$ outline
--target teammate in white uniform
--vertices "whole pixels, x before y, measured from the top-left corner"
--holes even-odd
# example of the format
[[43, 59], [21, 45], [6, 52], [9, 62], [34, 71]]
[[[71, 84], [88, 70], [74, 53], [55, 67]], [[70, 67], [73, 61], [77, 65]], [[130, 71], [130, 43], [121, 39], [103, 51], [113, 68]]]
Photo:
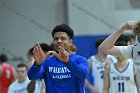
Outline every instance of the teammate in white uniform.
[[110, 65], [107, 65], [105, 68], [104, 82], [104, 86], [103, 91], [102, 93], [139, 93], [138, 87], [139, 89], [138, 82], [138, 72], [137, 68], [132, 61], [130, 61], [128, 62], [125, 58], [121, 59], [118, 58], [118, 62]]
[[17, 80], [13, 83], [11, 84], [9, 88], [8, 93], [28, 93], [27, 90], [27, 86], [30, 82], [30, 81], [27, 77], [26, 79], [23, 83], [19, 83], [19, 81]]
[[137, 93], [136, 88], [135, 77], [136, 75], [134, 63], [130, 62], [126, 62], [126, 64], [124, 68], [122, 69], [124, 70], [120, 70], [117, 65], [119, 64], [111, 64], [109, 69], [110, 73], [109, 72], [109, 77], [110, 81], [109, 79], [110, 87], [110, 93]]
[[94, 84], [95, 90], [96, 88], [99, 92], [100, 93], [102, 92], [103, 86], [104, 72], [104, 68], [108, 60], [109, 62], [109, 59], [112, 64], [112, 59], [111, 61], [109, 57], [111, 56], [109, 55], [107, 55], [106, 59], [103, 60], [105, 61], [101, 61], [96, 58], [96, 56], [92, 56], [91, 59], [92, 60], [94, 60], [94, 62], [92, 62], [92, 75], [94, 79]]
[[[130, 21], [128, 22], [121, 27], [116, 31], [111, 34], [108, 38], [107, 37], [105, 41], [104, 39], [104, 41], [99, 47], [100, 52], [104, 54], [108, 54], [113, 55], [120, 58], [121, 59], [126, 58], [124, 59], [128, 59], [133, 58], [135, 63], [140, 63], [140, 58], [138, 57], [139, 55], [139, 50], [140, 48], [138, 48], [139, 44], [138, 42], [137, 41], [140, 36], [140, 22], [132, 21]], [[132, 31], [134, 35], [136, 35], [135, 43], [136, 42], [138, 43], [137, 45], [133, 44], [135, 45], [121, 46], [114, 46], [114, 45], [116, 41], [123, 32], [127, 30], [134, 30]]]
[[[118, 62], [115, 64], [111, 64], [110, 66], [106, 66], [105, 70], [104, 83], [103, 93], [139, 93], [138, 77], [138, 72], [137, 68], [132, 61], [132, 60], [127, 61], [129, 60], [127, 59], [123, 56], [117, 56]], [[119, 41], [118, 44], [123, 44], [121, 47], [126, 47], [124, 46], [123, 45], [128, 45], [124, 43], [126, 43], [127, 42], [121, 43], [124, 41]], [[115, 47], [119, 47], [120, 45], [119, 46], [115, 46]]]
[[27, 76], [27, 72], [28, 68], [27, 65], [26, 65], [22, 63], [18, 64], [16, 69], [17, 73], [17, 75], [18, 79], [11, 84], [8, 90], [8, 93], [28, 93], [27, 88], [27, 87], [30, 82], [30, 81]]
[[[110, 55], [103, 55], [98, 51], [96, 55], [91, 56], [89, 59], [90, 63], [88, 64], [92, 67], [90, 69], [92, 70], [92, 74], [94, 81], [94, 86], [92, 86], [86, 79], [86, 84], [93, 93], [101, 93], [103, 88], [103, 81], [104, 71], [104, 67], [106, 63], [106, 61], [110, 61], [110, 63], [115, 62], [117, 62], [117, 59], [114, 57]], [[99, 39], [97, 40], [95, 46], [97, 50], [99, 46], [103, 41], [104, 39]]]

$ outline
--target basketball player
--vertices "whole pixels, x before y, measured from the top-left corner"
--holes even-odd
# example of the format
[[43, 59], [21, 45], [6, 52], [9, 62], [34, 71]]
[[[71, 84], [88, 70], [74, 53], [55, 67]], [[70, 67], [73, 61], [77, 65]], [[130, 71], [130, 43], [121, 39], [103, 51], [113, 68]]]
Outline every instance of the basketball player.
[[[138, 74], [137, 67], [133, 64], [135, 63], [124, 61], [123, 62], [119, 60], [119, 62], [109, 65], [111, 66], [106, 66], [105, 71], [104, 85], [103, 92], [104, 93], [139, 93], [138, 78]], [[110, 92], [109, 91], [110, 89]]]
[[[130, 59], [130, 58], [134, 59], [135, 64], [136, 63], [140, 63], [140, 21], [138, 22], [130, 21], [128, 22], [121, 27], [116, 31], [109, 36], [100, 46], [99, 48], [102, 53], [104, 54], [108, 54], [116, 56], [121, 58], [122, 56], [122, 58], [125, 57], [126, 59]], [[126, 46], [114, 46], [114, 45], [116, 41], [123, 32], [127, 30], [132, 30], [133, 34], [136, 35], [135, 40], [135, 44]]]
[[[72, 40], [74, 36], [73, 30], [67, 25], [63, 24], [55, 27], [52, 32], [53, 42], [54, 47], [55, 51], [50, 51], [45, 54], [44, 53], [41, 48], [39, 44], [36, 45], [33, 52], [33, 56], [35, 60], [34, 64], [31, 67], [28, 71], [28, 75], [29, 79], [34, 80], [39, 79], [43, 79], [44, 77], [46, 88], [46, 93], [84, 93], [84, 86], [85, 80], [87, 76], [88, 72], [88, 64], [87, 59], [81, 56], [74, 54], [69, 54], [70, 52], [70, 45], [72, 44]], [[54, 56], [48, 57], [52, 54], [54, 54]]]
[[[113, 62], [117, 62], [117, 60], [116, 58], [110, 55], [103, 55], [98, 51], [96, 55], [91, 56], [89, 59], [89, 65], [91, 65], [91, 68], [89, 69], [93, 70], [90, 72], [92, 72], [92, 76], [94, 80], [94, 86], [91, 87], [91, 86], [87, 80], [86, 81], [86, 87], [87, 85], [92, 92], [93, 93], [101, 93], [103, 88], [103, 82], [104, 70], [105, 64], [111, 64]], [[96, 49], [98, 50], [99, 45], [105, 40], [103, 39], [98, 39], [95, 44]], [[115, 58], [116, 60], [114, 60]]]
[[[103, 88], [103, 93], [139, 93], [139, 83], [138, 82], [140, 81], [138, 80], [138, 70], [137, 70], [137, 67], [135, 66], [134, 63], [131, 62], [128, 62], [128, 58], [125, 57], [125, 56], [122, 55], [121, 53], [121, 50], [119, 50], [121, 47], [128, 47], [128, 46], [113, 46], [114, 45], [114, 42], [113, 43], [111, 42], [112, 40], [110, 40], [111, 38], [110, 37], [112, 37], [112, 39], [115, 37], [112, 37], [112, 35], [116, 36], [117, 35], [119, 36], [115, 40], [119, 37], [120, 34], [119, 32], [123, 31], [124, 29], [130, 29], [130, 26], [131, 28], [133, 27], [134, 28], [134, 26], [136, 26], [134, 22], [129, 22], [122, 27], [121, 27], [121, 29], [118, 30], [119, 30], [113, 33], [113, 34], [110, 36], [101, 44], [100, 49], [102, 53], [103, 53], [105, 54], [108, 53], [108, 54], [114, 54], [117, 58], [118, 59], [118, 62], [116, 64], [107, 65], [105, 69], [105, 74], [104, 75], [106, 76], [104, 77], [104, 88]], [[109, 47], [109, 45], [104, 45], [107, 41], [111, 43], [111, 45], [110, 46], [112, 45], [113, 47]], [[103, 48], [103, 46], [105, 46], [105, 48], [107, 48], [107, 50], [105, 50], [104, 51], [101, 48]], [[110, 41], [108, 41], [109, 39]], [[109, 44], [109, 43], [106, 43]], [[116, 33], [114, 34], [114, 33]], [[113, 44], [113, 45], [112, 45]], [[130, 46], [129, 47], [130, 47]], [[129, 51], [129, 50], [128, 50]], [[137, 89], [137, 90], [136, 90]]]
[[15, 80], [16, 80], [16, 76], [15, 71], [13, 67], [7, 63], [8, 61], [8, 59], [6, 55], [5, 54], [1, 54], [0, 57], [0, 93], [7, 93], [8, 91], [8, 89], [11, 83]]
[[32, 93], [34, 92], [29, 92], [27, 91], [27, 87], [30, 82], [30, 81], [27, 76], [27, 73], [28, 69], [27, 65], [23, 63], [19, 63], [16, 67], [17, 76], [17, 80], [16, 80], [9, 86], [8, 93]]

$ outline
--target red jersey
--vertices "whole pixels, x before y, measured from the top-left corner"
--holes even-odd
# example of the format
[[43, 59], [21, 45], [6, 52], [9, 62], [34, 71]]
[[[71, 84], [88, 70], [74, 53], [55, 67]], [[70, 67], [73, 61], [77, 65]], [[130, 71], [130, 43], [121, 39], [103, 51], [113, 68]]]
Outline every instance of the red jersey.
[[13, 73], [12, 66], [3, 64], [1, 66], [2, 72], [0, 76], [0, 93], [7, 93], [8, 91], [8, 89], [10, 85], [14, 79]]

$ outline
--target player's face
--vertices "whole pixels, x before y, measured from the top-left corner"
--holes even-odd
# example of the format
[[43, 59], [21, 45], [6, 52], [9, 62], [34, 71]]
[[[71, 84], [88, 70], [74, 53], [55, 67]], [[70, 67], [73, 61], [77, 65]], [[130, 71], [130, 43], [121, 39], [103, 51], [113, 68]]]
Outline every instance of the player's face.
[[17, 67], [16, 72], [17, 70], [17, 76], [19, 81], [22, 82], [26, 79], [27, 75], [27, 71], [26, 67]]
[[56, 32], [54, 35], [53, 41], [54, 47], [55, 50], [58, 51], [63, 47], [66, 51], [69, 51], [71, 43], [72, 43], [72, 39], [70, 39], [66, 32]]

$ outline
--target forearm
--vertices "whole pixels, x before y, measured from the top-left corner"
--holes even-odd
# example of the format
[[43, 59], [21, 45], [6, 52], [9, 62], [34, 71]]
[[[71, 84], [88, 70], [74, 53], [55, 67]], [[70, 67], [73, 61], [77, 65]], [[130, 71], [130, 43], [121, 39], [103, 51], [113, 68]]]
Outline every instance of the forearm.
[[27, 73], [30, 80], [42, 79], [43, 77], [44, 70], [42, 66], [41, 65], [39, 66], [35, 66], [37, 65], [33, 64], [28, 71], [28, 73]]
[[92, 93], [99, 93], [99, 92], [90, 82], [86, 79], [85, 83], [88, 88], [90, 89]]
[[[78, 63], [71, 61], [73, 60], [69, 59], [69, 62], [65, 64], [68, 68], [70, 70], [79, 78], [81, 79], [85, 79], [87, 77], [88, 73], [88, 64], [86, 60], [85, 61], [85, 62], [80, 63], [82, 64], [76, 64]], [[81, 58], [81, 60], [82, 60], [82, 59]]]
[[123, 27], [121, 27], [116, 31], [114, 32], [109, 36], [105, 39], [99, 47], [99, 49], [101, 53], [105, 53], [106, 54], [107, 49], [108, 49], [112, 48], [119, 37], [125, 30]]
[[42, 93], [46, 93], [45, 90], [46, 92], [45, 84], [44, 80], [42, 80], [41, 92]]
[[102, 93], [109, 93], [109, 91], [104, 89], [103, 89]]

